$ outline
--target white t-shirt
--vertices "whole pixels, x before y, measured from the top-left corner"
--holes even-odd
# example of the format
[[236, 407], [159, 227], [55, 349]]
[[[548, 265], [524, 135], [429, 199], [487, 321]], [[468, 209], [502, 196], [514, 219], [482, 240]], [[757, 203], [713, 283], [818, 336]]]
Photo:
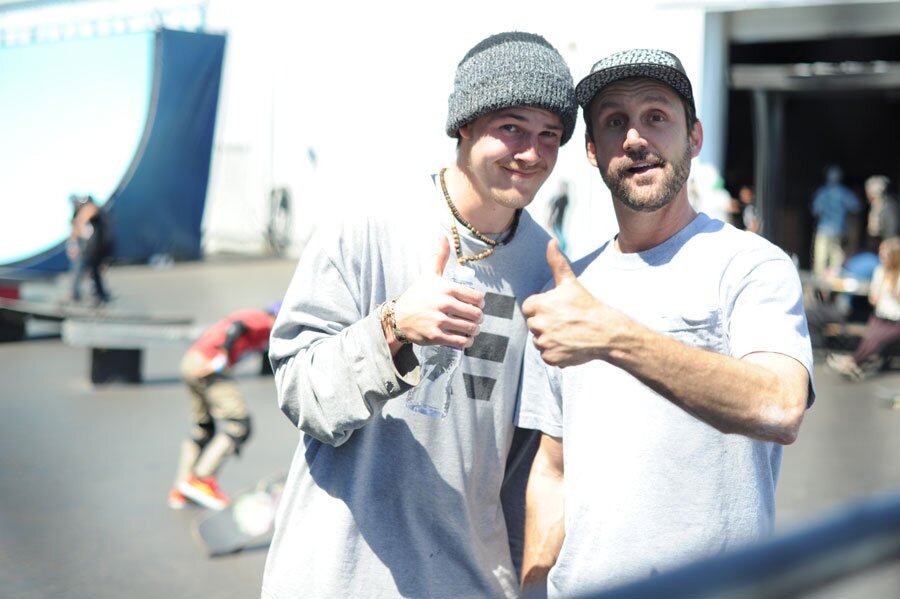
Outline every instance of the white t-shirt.
[[[527, 343], [518, 424], [563, 438], [565, 479], [565, 543], [549, 578], [550, 597], [573, 596], [644, 578], [702, 556], [716, 553], [771, 533], [774, 521], [776, 485], [783, 447], [736, 434], [724, 434], [671, 403], [626, 372], [600, 360], [562, 370], [545, 365], [531, 343]], [[737, 358], [752, 352], [777, 352], [796, 358], [812, 374], [812, 356], [798, 275], [788, 255], [761, 237], [699, 215], [683, 230], [656, 248], [637, 254], [620, 254], [611, 242], [573, 265], [581, 283], [595, 296], [643, 324], [687, 344]], [[815, 397], [811, 383], [809, 402]]]
[[884, 268], [880, 264], [873, 273], [871, 284], [872, 289], [879, 289], [878, 299], [874, 309], [875, 315], [883, 319], [896, 321], [900, 321], [900, 278], [897, 279], [892, 289], [885, 284], [884, 277]]

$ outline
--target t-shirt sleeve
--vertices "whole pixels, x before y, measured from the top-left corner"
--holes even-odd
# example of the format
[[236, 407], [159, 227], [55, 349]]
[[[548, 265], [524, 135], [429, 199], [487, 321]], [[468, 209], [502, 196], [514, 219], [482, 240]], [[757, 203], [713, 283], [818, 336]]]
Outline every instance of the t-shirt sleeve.
[[523, 359], [522, 382], [520, 386], [519, 397], [515, 418], [516, 425], [523, 428], [535, 429], [554, 437], [561, 438], [563, 434], [561, 380], [561, 372], [559, 368], [549, 366], [542, 359], [533, 342], [533, 335], [529, 332]]
[[729, 271], [726, 282], [727, 294], [726, 302], [728, 334], [732, 356], [739, 359], [753, 352], [767, 352], [778, 353], [792, 357], [802, 364], [808, 371], [810, 383], [807, 405], [812, 405], [815, 395], [813, 380], [813, 357], [804, 307], [802, 289], [797, 271], [790, 259], [782, 253], [762, 256], [755, 252], [739, 256]]

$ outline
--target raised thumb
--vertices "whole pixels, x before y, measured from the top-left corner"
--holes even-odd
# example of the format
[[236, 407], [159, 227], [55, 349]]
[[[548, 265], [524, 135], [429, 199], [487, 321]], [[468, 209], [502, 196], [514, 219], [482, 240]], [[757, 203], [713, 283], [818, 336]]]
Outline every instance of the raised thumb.
[[450, 253], [449, 244], [447, 237], [442, 235], [440, 239], [438, 252], [435, 255], [435, 262], [434, 266], [436, 275], [442, 277]]
[[547, 262], [553, 274], [554, 280], [557, 286], [567, 279], [575, 279], [576, 276], [572, 270], [567, 259], [560, 249], [557, 240], [549, 240], [546, 253]]

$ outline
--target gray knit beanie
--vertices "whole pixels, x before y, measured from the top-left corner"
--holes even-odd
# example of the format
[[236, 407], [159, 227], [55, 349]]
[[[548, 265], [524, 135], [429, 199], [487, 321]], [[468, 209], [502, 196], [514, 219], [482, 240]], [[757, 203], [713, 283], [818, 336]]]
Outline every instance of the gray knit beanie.
[[472, 48], [458, 65], [453, 90], [448, 100], [447, 135], [457, 138], [459, 128], [487, 113], [514, 106], [526, 106], [544, 109], [559, 115], [563, 123], [562, 145], [569, 140], [573, 132], [577, 115], [577, 106], [573, 80], [567, 65], [555, 48], [539, 35], [522, 32], [505, 32], [488, 37]]

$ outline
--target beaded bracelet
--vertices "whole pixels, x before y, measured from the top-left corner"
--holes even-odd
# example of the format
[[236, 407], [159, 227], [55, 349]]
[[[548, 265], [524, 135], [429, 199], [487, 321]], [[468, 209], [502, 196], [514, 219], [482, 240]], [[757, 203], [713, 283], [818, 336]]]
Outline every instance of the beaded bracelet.
[[402, 344], [410, 344], [411, 342], [403, 333], [399, 328], [396, 321], [395, 312], [395, 306], [398, 298], [395, 298], [383, 304], [380, 316], [383, 323], [392, 330], [393, 333], [396, 340]]

